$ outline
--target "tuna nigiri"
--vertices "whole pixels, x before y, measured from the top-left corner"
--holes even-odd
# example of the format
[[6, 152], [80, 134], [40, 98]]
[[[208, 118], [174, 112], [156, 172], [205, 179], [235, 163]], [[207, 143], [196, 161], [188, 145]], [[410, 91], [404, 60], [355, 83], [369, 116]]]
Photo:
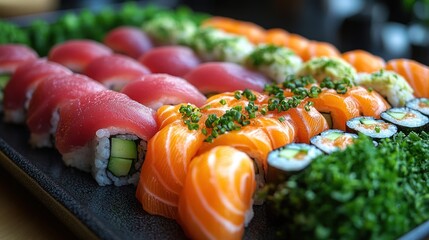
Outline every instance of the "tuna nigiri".
[[199, 65], [201, 61], [195, 53], [190, 48], [183, 46], [165, 46], [154, 48], [148, 51], [144, 54], [138, 59], [142, 64], [149, 68], [152, 73], [163, 73], [179, 77], [183, 77], [190, 71]]
[[93, 60], [99, 57], [108, 55], [112, 54], [112, 50], [106, 46], [100, 43], [90, 40], [70, 40], [56, 45], [48, 52], [48, 60], [55, 62], [65, 66], [73, 71], [73, 72], [82, 73], [88, 64]]
[[196, 88], [184, 79], [166, 74], [150, 74], [139, 78], [135, 81], [128, 83], [122, 90], [122, 92], [138, 102], [146, 106], [156, 110], [163, 105], [169, 104], [190, 103], [199, 107], [204, 104], [206, 97]]
[[26, 62], [31, 61], [35, 61], [38, 57], [37, 53], [32, 49], [24, 45], [18, 44], [4, 44], [0, 46], [0, 113], [3, 108], [2, 101], [3, 103], [3, 94], [4, 88], [7, 83], [10, 79], [10, 75], [14, 73], [18, 67], [20, 65]]
[[203, 93], [206, 94], [224, 92], [239, 90], [249, 89], [261, 92], [263, 89], [264, 85], [271, 81], [265, 76], [256, 72], [249, 70], [235, 63], [219, 62], [211, 62], [199, 65], [198, 67], [188, 73], [184, 78]]
[[72, 74], [72, 72], [63, 66], [56, 63], [47, 61], [44, 59], [39, 59], [39, 60], [27, 62], [19, 66], [5, 87], [4, 92], [4, 100], [3, 104], [5, 113], [5, 122], [22, 123], [25, 121], [25, 110], [33, 92], [38, 83], [46, 79], [51, 76], [56, 75], [60, 76], [65, 75]]
[[153, 47], [153, 44], [149, 37], [140, 29], [136, 27], [128, 26], [120, 26], [108, 32], [103, 40], [104, 44], [109, 47], [115, 52], [124, 54], [133, 58], [136, 59]]
[[53, 76], [39, 83], [33, 94], [33, 95], [29, 104], [26, 123], [31, 133], [30, 140], [31, 145], [37, 147], [52, 147], [52, 135], [55, 134], [56, 129], [59, 118], [58, 115], [58, 110], [61, 106], [63, 104], [73, 99], [98, 91], [105, 90], [105, 87], [97, 82], [83, 75], [75, 74], [61, 76]]
[[104, 56], [95, 59], [89, 63], [87, 67], [84, 70], [84, 74], [106, 86], [107, 88], [115, 90], [120, 91], [124, 85], [141, 77], [150, 73], [150, 70], [135, 60], [129, 57], [123, 55], [115, 54]]
[[242, 239], [244, 232], [244, 228], [253, 216], [252, 205], [252, 197], [255, 190], [254, 170], [251, 159], [244, 153], [228, 146], [223, 146], [214, 148], [207, 152], [193, 159], [190, 165], [179, 201], [179, 222], [183, 228], [187, 236], [193, 239]]
[[21, 64], [28, 61], [33, 61], [38, 58], [38, 54], [32, 49], [24, 45], [18, 44], [4, 44], [0, 46], [0, 74], [6, 73], [7, 74], [12, 74], [17, 68]]
[[116, 184], [114, 185], [137, 184], [140, 173], [140, 167], [145, 156], [146, 142], [158, 131], [153, 110], [138, 103], [121, 93], [105, 90], [74, 99], [60, 108], [60, 115], [57, 130], [55, 136], [55, 146], [60, 153], [65, 164], [86, 171], [91, 171], [99, 185]]
[[414, 95], [417, 97], [424, 97], [429, 98], [429, 67], [416, 61], [409, 59], [393, 59], [387, 62], [386, 69], [393, 71], [399, 74], [404, 77], [414, 90]]

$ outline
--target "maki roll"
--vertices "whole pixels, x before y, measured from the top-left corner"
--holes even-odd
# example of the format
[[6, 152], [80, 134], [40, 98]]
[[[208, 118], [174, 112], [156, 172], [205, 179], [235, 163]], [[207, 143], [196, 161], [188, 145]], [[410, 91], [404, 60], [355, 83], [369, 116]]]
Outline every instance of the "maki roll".
[[422, 113], [427, 116], [429, 116], [429, 98], [414, 98], [406, 103], [406, 107], [416, 110]]
[[362, 117], [358, 117], [351, 119], [347, 123], [347, 128], [349, 132], [361, 133], [374, 139], [379, 139], [388, 138], [394, 135], [397, 131], [396, 125], [386, 122], [383, 120], [374, 119], [373, 117], [363, 116]]
[[157, 132], [157, 127], [153, 110], [129, 98], [124, 94], [108, 90], [104, 90], [75, 99], [61, 106], [59, 110], [60, 115], [55, 138], [55, 145], [66, 165], [88, 172], [92, 172], [93, 176], [100, 186], [113, 184], [117, 186], [129, 184], [137, 184], [140, 173], [140, 168], [145, 156], [147, 148], [146, 142]]
[[317, 157], [324, 153], [315, 146], [303, 143], [291, 143], [276, 149], [272, 151], [268, 154], [268, 165], [267, 182], [273, 182], [282, 181], [289, 177], [289, 176], [299, 172], [304, 169]]
[[408, 133], [412, 131], [416, 132], [425, 131], [429, 128], [429, 118], [418, 111], [407, 107], [402, 107], [400, 108], [392, 108], [382, 113], [381, 114], [381, 118], [386, 121], [395, 124], [398, 128], [398, 130], [403, 132]]
[[354, 143], [354, 139], [358, 138], [358, 135], [356, 134], [351, 133], [347, 133], [341, 130], [335, 129], [330, 129], [332, 130], [327, 130], [316, 136], [312, 138], [311, 138], [310, 142], [315, 146], [320, 149], [324, 152], [328, 154], [332, 153], [336, 151], [345, 149], [348, 145], [350, 145]]

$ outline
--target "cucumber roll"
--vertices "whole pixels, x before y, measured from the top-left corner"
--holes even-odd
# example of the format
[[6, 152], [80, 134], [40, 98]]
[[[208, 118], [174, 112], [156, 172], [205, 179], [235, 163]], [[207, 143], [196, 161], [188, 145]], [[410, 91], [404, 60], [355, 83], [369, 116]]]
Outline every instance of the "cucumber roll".
[[399, 108], [392, 108], [388, 110], [381, 113], [380, 117], [384, 120], [391, 123], [395, 124], [398, 128], [398, 130], [403, 132], [408, 133], [412, 131], [416, 132], [427, 131], [429, 126], [429, 118], [418, 111], [412, 109], [407, 107], [403, 107]]
[[397, 127], [393, 124], [371, 117], [365, 116], [360, 117], [356, 117], [351, 119], [347, 121], [346, 125], [349, 132], [357, 133], [361, 133], [374, 139], [377, 140], [390, 137], [394, 135], [397, 131]]
[[281, 181], [285, 180], [288, 176], [292, 175], [304, 169], [318, 156], [324, 154], [319, 149], [312, 145], [306, 144], [291, 143], [270, 152], [268, 156], [268, 163], [267, 182], [274, 182]]
[[406, 103], [406, 107], [416, 110], [422, 113], [427, 116], [429, 116], [429, 99], [427, 98], [414, 98]]
[[327, 130], [314, 137], [310, 139], [311, 144], [312, 144], [326, 153], [329, 154], [336, 151], [345, 149], [347, 146], [354, 143], [354, 141], [358, 136], [357, 134], [349, 133], [347, 133], [341, 130], [335, 129], [330, 129], [332, 130]]

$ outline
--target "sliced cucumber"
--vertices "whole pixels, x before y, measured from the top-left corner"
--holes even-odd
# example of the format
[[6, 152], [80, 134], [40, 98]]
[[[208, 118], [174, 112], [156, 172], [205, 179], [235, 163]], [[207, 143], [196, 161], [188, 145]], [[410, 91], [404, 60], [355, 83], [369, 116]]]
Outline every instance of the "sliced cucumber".
[[392, 117], [399, 120], [403, 119], [406, 115], [408, 113], [404, 112], [388, 111], [386, 112]]
[[118, 157], [110, 157], [109, 162], [107, 168], [112, 174], [118, 177], [127, 176], [129, 173], [131, 169], [132, 163], [133, 165], [133, 160], [131, 159], [122, 158]]
[[368, 125], [373, 125], [377, 123], [378, 122], [373, 119], [369, 118], [363, 118], [359, 120], [361, 124]]
[[338, 138], [343, 135], [343, 133], [337, 132], [331, 132], [327, 134], [324, 137], [328, 139], [333, 141], [337, 139]]
[[295, 157], [300, 151], [299, 149], [284, 149], [279, 152], [279, 157], [286, 159], [290, 159]]
[[122, 158], [133, 159], [137, 159], [137, 144], [132, 140], [128, 140], [117, 138], [111, 138], [111, 148], [110, 152], [111, 152], [110, 156], [113, 157]]
[[6, 74], [2, 74], [4, 75], [0, 75], [0, 89], [3, 89], [5, 87], [9, 80], [10, 79], [10, 75]]

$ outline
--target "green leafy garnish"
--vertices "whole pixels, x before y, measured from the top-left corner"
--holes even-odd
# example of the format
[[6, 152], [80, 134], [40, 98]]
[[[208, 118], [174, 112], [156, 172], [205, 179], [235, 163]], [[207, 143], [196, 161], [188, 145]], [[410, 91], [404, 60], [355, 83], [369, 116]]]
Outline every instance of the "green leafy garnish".
[[429, 134], [423, 132], [419, 134], [413, 132], [407, 135], [400, 132], [391, 138], [380, 141], [377, 148], [369, 137], [360, 135], [354, 144], [341, 151], [316, 158], [308, 168], [299, 174], [290, 176], [288, 180], [278, 185], [268, 185], [263, 194], [266, 198], [267, 204], [272, 210], [277, 237], [281, 238], [304, 239], [397, 239], [429, 218]]

